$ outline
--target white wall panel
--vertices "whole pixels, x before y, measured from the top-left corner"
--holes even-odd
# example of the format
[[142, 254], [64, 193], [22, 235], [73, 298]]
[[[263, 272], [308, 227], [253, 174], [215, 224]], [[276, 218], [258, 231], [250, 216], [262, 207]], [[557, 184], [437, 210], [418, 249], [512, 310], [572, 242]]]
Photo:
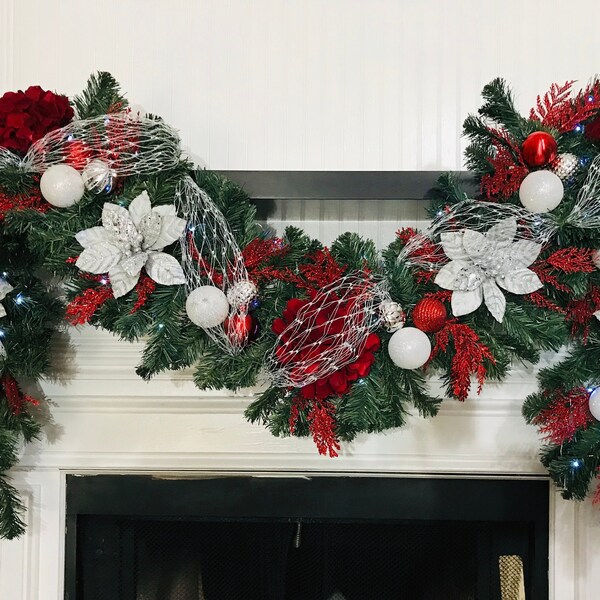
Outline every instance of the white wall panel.
[[460, 168], [461, 160], [460, 130], [464, 116], [478, 108], [481, 87], [495, 76], [504, 76], [511, 82], [524, 112], [552, 82], [588, 78], [598, 70], [600, 3], [589, 0], [579, 4], [575, 13], [572, 4], [561, 0], [506, 0], [499, 2], [463, 0], [207, 0], [0, 0], [1, 91], [36, 83], [71, 94], [80, 90], [88, 74], [97, 69], [110, 70], [122, 83], [130, 99], [161, 115], [181, 130], [186, 144], [203, 163], [215, 169], [399, 170]]

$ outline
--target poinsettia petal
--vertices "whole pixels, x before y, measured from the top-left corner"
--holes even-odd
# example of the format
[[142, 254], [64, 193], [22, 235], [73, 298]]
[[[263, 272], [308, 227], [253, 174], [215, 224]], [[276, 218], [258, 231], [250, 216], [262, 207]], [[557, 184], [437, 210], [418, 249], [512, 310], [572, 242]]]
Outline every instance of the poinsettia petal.
[[105, 242], [110, 242], [111, 239], [107, 230], [101, 226], [98, 226], [80, 231], [75, 236], [76, 239], [82, 247], [87, 248], [95, 244]]
[[134, 288], [139, 279], [139, 271], [137, 275], [128, 274], [123, 268], [122, 264], [118, 264], [109, 271], [109, 277], [114, 297], [117, 298], [122, 297]]
[[485, 237], [491, 242], [497, 243], [500, 247], [508, 245], [514, 240], [517, 232], [517, 220], [511, 217], [503, 220], [491, 227], [486, 233]]
[[500, 323], [502, 322], [506, 306], [506, 300], [502, 292], [493, 280], [485, 280], [482, 286], [485, 304], [492, 316]]
[[498, 277], [496, 280], [499, 286], [512, 293], [521, 295], [531, 293], [543, 287], [543, 285], [536, 273], [526, 268], [521, 269], [517, 269], [508, 273], [503, 277]]
[[0, 280], [0, 300], [4, 299], [8, 293], [9, 293], [14, 289], [12, 285], [10, 284], [5, 280]]
[[469, 229], [465, 229], [463, 235], [463, 247], [469, 257], [474, 258], [479, 258], [482, 254], [488, 251], [490, 244], [482, 233]]
[[148, 257], [147, 253], [141, 252], [124, 259], [120, 263], [121, 268], [128, 274], [131, 276], [139, 277], [139, 274], [142, 268], [146, 263]]
[[[154, 248], [155, 242], [159, 239], [161, 228], [161, 216], [155, 213], [149, 213], [142, 218], [138, 226], [138, 231], [143, 237], [143, 249], [150, 249]], [[162, 246], [157, 249], [161, 249], [165, 246]]]
[[0, 305], [0, 318], [5, 317], [7, 313], [5, 308], [1, 303]]
[[464, 249], [462, 240], [463, 238], [463, 231], [459, 232], [447, 232], [440, 235], [441, 244], [444, 252], [447, 257], [452, 260], [464, 260], [468, 258], [468, 255]]
[[147, 274], [155, 281], [160, 284], [167, 285], [176, 285], [185, 283], [185, 278], [183, 270], [178, 260], [174, 257], [165, 253], [154, 253], [149, 255], [145, 266]]
[[511, 245], [509, 250], [512, 261], [517, 262], [523, 267], [529, 267], [537, 258], [542, 248], [542, 245], [530, 240], [519, 240]]
[[455, 260], [443, 266], [436, 276], [434, 282], [436, 284], [444, 289], [453, 290], [455, 289], [455, 284], [458, 273], [465, 269], [469, 269], [470, 265], [467, 261]]
[[599, 320], [600, 320], [600, 310], [596, 311], [592, 314]]
[[172, 216], [177, 216], [176, 209], [173, 204], [165, 204], [163, 205], [159, 205], [152, 208], [152, 212], [158, 213], [161, 217]]
[[452, 314], [457, 317], [472, 313], [481, 305], [483, 298], [481, 286], [476, 289], [471, 291], [462, 291], [458, 290], [453, 292], [451, 300]]
[[110, 271], [114, 266], [118, 264], [121, 258], [121, 253], [117, 246], [107, 242], [103, 242], [94, 245], [88, 248], [85, 248], [78, 258], [75, 264], [80, 270], [96, 274], [101, 274]]
[[136, 197], [129, 205], [129, 213], [132, 221], [138, 230], [143, 218], [150, 214], [152, 210], [151, 202], [149, 197], [147, 191], [144, 191]]
[[166, 216], [161, 217], [159, 234], [155, 242], [151, 245], [151, 249], [160, 250], [178, 240], [185, 230], [188, 221], [175, 216]]

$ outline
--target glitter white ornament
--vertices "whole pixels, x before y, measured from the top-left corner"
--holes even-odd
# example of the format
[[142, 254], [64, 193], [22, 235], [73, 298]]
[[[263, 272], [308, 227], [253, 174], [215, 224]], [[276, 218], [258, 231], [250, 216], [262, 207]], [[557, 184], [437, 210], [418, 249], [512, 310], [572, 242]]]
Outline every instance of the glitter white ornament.
[[529, 173], [524, 179], [519, 189], [519, 197], [522, 204], [525, 208], [534, 213], [543, 213], [551, 211], [560, 205], [564, 194], [564, 187], [560, 178], [555, 174], [547, 170], [541, 170]]
[[589, 408], [592, 415], [596, 420], [600, 421], [600, 387], [595, 389], [591, 393], [589, 397]]
[[517, 221], [513, 217], [501, 221], [489, 229], [485, 234], [469, 229], [457, 232], [441, 233], [441, 245], [450, 262], [442, 267], [435, 279], [435, 283], [445, 289], [453, 291], [451, 303], [454, 316], [461, 316], [473, 312], [484, 302], [490, 312], [498, 322], [502, 322], [505, 310], [506, 300], [500, 287], [512, 293], [523, 295], [534, 292], [543, 285], [536, 274], [528, 268], [536, 259], [542, 246], [530, 240], [513, 241], [517, 233]]
[[420, 330], [413, 327], [405, 327], [395, 332], [390, 339], [388, 345], [388, 353], [392, 361], [399, 367], [403, 369], [416, 369], [424, 365], [430, 357], [431, 351], [431, 343], [427, 335]]
[[[14, 288], [7, 281], [0, 279], [0, 301], [4, 299], [8, 293], [10, 293]], [[4, 346], [0, 340], [0, 358], [5, 357], [6, 355], [6, 351]], [[6, 310], [0, 302], [0, 318], [6, 316]]]
[[106, 162], [96, 159], [89, 162], [82, 171], [82, 177], [85, 188], [91, 192], [98, 194], [102, 192], [109, 193], [112, 189], [115, 176], [114, 172]]
[[595, 250], [592, 255], [592, 260], [597, 269], [600, 269], [600, 250]]
[[380, 304], [379, 309], [383, 326], [390, 332], [393, 332], [403, 327], [405, 322], [406, 316], [400, 305], [396, 302], [391, 301], [384, 301]]
[[178, 217], [174, 205], [163, 205], [152, 207], [148, 194], [144, 191], [130, 203], [129, 209], [110, 203], [103, 204], [102, 225], [81, 231], [76, 235], [76, 239], [84, 248], [76, 263], [81, 270], [96, 274], [102, 274], [108, 272], [114, 297], [118, 298], [129, 292], [136, 285], [143, 267], [151, 279], [163, 285], [174, 285], [186, 283], [183, 270], [176, 258], [160, 250], [179, 239], [185, 229], [186, 221]]
[[227, 291], [226, 297], [230, 305], [235, 308], [249, 304], [252, 299], [256, 297], [258, 290], [255, 284], [249, 280], [242, 280], [233, 284]]
[[569, 179], [574, 175], [575, 175], [579, 168], [579, 160], [577, 156], [571, 153], [565, 153], [559, 155], [552, 164], [552, 170], [563, 182]]
[[196, 325], [203, 328], [212, 328], [221, 325], [228, 316], [230, 307], [226, 296], [218, 287], [206, 285], [198, 287], [190, 293], [186, 301], [186, 312], [191, 321]]
[[77, 170], [70, 166], [65, 164], [52, 165], [45, 171], [40, 180], [40, 187], [42, 195], [47, 202], [56, 207], [63, 208], [69, 207], [75, 205], [83, 197], [84, 191], [84, 184], [81, 176]]

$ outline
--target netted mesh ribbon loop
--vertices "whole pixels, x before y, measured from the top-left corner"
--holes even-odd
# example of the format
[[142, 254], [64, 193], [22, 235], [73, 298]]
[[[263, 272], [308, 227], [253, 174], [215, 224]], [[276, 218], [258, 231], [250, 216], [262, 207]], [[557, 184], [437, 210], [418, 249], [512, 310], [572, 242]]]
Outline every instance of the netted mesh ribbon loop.
[[[206, 192], [199, 187], [191, 177], [186, 177], [178, 184], [175, 203], [178, 213], [188, 221], [188, 227], [181, 239], [182, 265], [186, 280], [186, 291], [187, 295], [200, 286], [211, 285], [219, 288], [226, 294], [237, 284], [248, 282], [248, 275], [242, 253], [224, 216]], [[222, 349], [231, 354], [237, 354], [247, 342], [246, 333], [240, 328], [230, 325], [245, 319], [248, 314], [248, 303], [241, 303], [231, 306], [229, 316], [223, 325], [203, 329]]]
[[279, 335], [272, 351], [266, 358], [267, 374], [273, 385], [283, 387], [303, 387], [332, 374], [357, 360], [365, 349], [368, 336], [381, 325], [380, 303], [389, 299], [384, 283], [365, 273], [352, 273], [312, 293], [310, 299], [302, 304], [295, 315], [288, 315], [289, 323]]
[[92, 160], [100, 160], [106, 163], [117, 176], [125, 177], [133, 175], [150, 174], [176, 167], [180, 160], [180, 143], [178, 133], [162, 121], [136, 116], [124, 112], [105, 115], [88, 119], [74, 120], [66, 126], [52, 131], [33, 143], [24, 157], [19, 157], [5, 149], [0, 149], [0, 169], [9, 168], [17, 168], [27, 172], [43, 173], [52, 165], [67, 163], [81, 170]]
[[587, 229], [596, 229], [600, 227], [600, 155], [597, 155], [590, 165], [586, 179], [578, 194], [576, 201], [570, 213], [566, 218], [566, 222], [575, 227]]

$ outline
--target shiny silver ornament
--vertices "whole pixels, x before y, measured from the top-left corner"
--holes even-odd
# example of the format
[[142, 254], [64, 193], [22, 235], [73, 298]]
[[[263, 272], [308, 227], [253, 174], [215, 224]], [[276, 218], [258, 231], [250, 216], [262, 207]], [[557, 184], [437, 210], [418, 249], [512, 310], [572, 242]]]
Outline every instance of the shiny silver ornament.
[[95, 158], [86, 165], [82, 172], [82, 178], [86, 189], [96, 194], [105, 193], [112, 191], [116, 174], [106, 162]]
[[565, 153], [559, 155], [552, 164], [552, 170], [562, 181], [566, 181], [575, 175], [579, 169], [580, 166], [578, 157], [571, 153]]
[[379, 309], [381, 317], [381, 320], [387, 331], [392, 332], [396, 331], [404, 326], [406, 316], [401, 306], [397, 302], [389, 301], [385, 301], [380, 304]]
[[234, 283], [228, 290], [226, 296], [230, 305], [235, 308], [249, 304], [258, 294], [258, 290], [255, 284], [249, 280], [244, 280]]

